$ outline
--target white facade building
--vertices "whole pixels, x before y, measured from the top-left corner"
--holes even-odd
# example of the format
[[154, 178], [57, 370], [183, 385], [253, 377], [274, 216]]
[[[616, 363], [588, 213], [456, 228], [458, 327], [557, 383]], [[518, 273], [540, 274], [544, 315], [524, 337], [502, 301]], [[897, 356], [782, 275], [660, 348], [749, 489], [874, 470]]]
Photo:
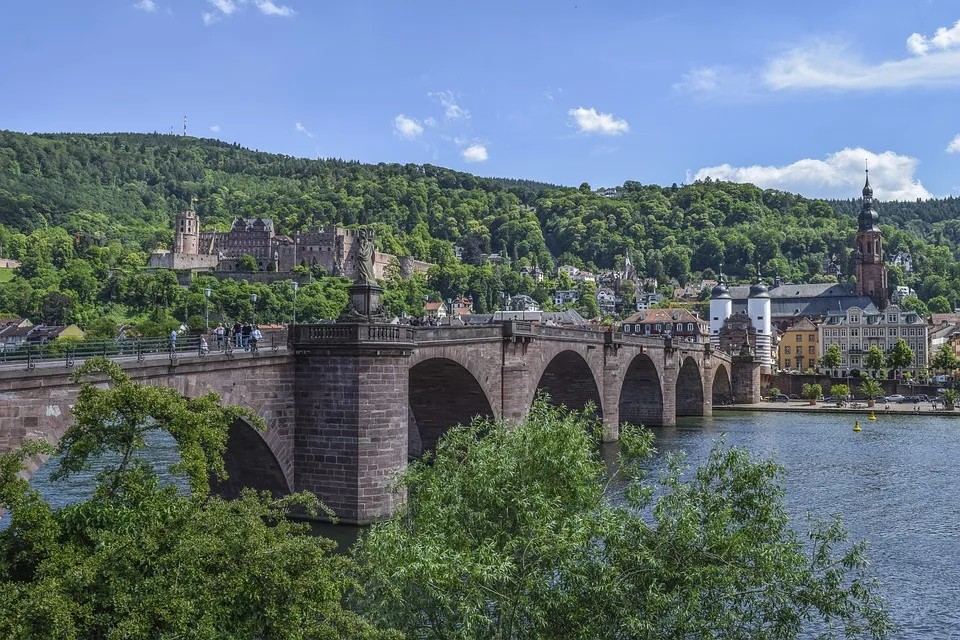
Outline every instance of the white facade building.
[[919, 370], [927, 365], [929, 354], [928, 336], [929, 326], [917, 313], [901, 309], [892, 303], [881, 312], [875, 309], [863, 310], [853, 306], [843, 313], [829, 314], [819, 327], [820, 356], [833, 344], [839, 345], [842, 359], [840, 368], [831, 371], [833, 375], [843, 377], [853, 370], [867, 370], [863, 361], [864, 354], [873, 346], [878, 346], [886, 355], [899, 339], [903, 339], [914, 353], [912, 366], [904, 370], [916, 378]]

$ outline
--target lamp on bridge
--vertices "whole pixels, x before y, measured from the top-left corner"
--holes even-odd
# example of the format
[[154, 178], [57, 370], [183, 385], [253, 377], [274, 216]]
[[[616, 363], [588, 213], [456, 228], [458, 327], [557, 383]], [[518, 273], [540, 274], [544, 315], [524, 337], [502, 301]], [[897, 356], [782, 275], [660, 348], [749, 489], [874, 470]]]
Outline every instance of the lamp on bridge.
[[253, 312], [253, 323], [256, 324], [256, 305], [258, 298], [256, 293], [251, 293], [250, 298], [252, 304]]
[[294, 279], [291, 283], [291, 287], [293, 291], [293, 325], [297, 325], [297, 305], [296, 307], [297, 292], [299, 287], [299, 283]]
[[205, 302], [205, 329], [209, 332], [209, 300], [212, 292], [210, 288], [204, 288]]

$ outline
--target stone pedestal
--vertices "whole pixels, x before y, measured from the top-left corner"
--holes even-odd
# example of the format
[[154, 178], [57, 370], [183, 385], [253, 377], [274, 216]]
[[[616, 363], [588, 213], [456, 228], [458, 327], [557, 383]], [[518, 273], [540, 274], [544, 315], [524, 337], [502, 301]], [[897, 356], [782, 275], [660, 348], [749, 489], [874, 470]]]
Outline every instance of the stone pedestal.
[[380, 300], [383, 289], [378, 285], [373, 283], [354, 283], [349, 290], [350, 299], [347, 307], [339, 318], [339, 322], [375, 322], [385, 320]]
[[406, 467], [408, 455], [408, 388], [409, 360], [413, 347], [412, 329], [397, 324], [339, 324], [298, 327], [294, 342], [296, 353], [296, 398], [297, 426], [295, 438], [295, 489], [313, 492], [332, 509], [342, 523], [365, 524], [390, 516], [404, 499], [403, 495], [392, 491], [390, 486], [395, 474]]

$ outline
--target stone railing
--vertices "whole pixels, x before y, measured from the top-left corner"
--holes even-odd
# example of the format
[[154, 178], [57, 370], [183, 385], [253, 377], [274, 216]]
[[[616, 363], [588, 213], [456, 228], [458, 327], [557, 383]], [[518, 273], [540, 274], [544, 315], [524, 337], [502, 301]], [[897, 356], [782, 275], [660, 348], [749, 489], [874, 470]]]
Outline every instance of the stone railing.
[[470, 340], [499, 339], [503, 334], [503, 330], [500, 324], [492, 324], [481, 326], [459, 326], [417, 327], [413, 329], [415, 343], [421, 343]]
[[412, 343], [414, 339], [414, 331], [411, 327], [398, 325], [384, 324], [320, 324], [316, 325], [296, 325], [292, 334], [294, 346], [313, 344], [334, 344], [363, 342], [368, 343]]

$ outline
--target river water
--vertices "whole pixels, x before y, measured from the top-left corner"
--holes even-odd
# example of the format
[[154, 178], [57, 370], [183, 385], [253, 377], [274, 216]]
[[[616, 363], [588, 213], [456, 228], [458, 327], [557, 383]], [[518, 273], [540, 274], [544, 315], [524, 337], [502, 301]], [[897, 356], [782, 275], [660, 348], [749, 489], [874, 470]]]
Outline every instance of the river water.
[[[861, 420], [862, 432], [852, 432], [853, 417], [824, 414], [718, 412], [713, 418], [682, 419], [677, 427], [653, 429], [659, 454], [684, 450], [691, 466], [705, 461], [713, 444], [723, 436], [727, 445], [744, 445], [759, 456], [773, 455], [786, 469], [786, 503], [798, 529], [805, 528], [805, 514], [825, 519], [839, 513], [852, 540], [869, 539], [870, 572], [882, 581], [881, 592], [891, 602], [894, 619], [901, 628], [895, 637], [917, 639], [960, 637], [960, 473], [960, 419], [904, 415], [879, 415], [876, 422]], [[58, 507], [90, 495], [91, 473], [56, 483], [49, 482], [50, 463], [36, 473], [30, 482]], [[169, 437], [153, 437], [147, 455], [160, 468], [177, 460], [174, 444]], [[335, 538], [345, 547], [356, 535], [356, 529], [320, 525], [316, 531]], [[615, 450], [606, 450], [606, 456], [615, 455]]]
[[960, 637], [960, 478], [960, 419], [919, 416], [878, 414], [878, 421], [860, 420], [862, 432], [852, 431], [854, 417], [824, 414], [718, 412], [713, 418], [682, 419], [677, 427], [654, 429], [658, 452], [685, 451], [691, 465], [705, 461], [715, 440], [724, 435], [726, 445], [742, 445], [759, 455], [773, 455], [786, 470], [786, 503], [798, 529], [803, 527], [806, 513], [825, 519], [839, 513], [852, 540], [868, 539], [869, 573], [881, 579], [881, 591], [891, 604], [893, 616], [900, 629], [895, 637], [924, 639]]

